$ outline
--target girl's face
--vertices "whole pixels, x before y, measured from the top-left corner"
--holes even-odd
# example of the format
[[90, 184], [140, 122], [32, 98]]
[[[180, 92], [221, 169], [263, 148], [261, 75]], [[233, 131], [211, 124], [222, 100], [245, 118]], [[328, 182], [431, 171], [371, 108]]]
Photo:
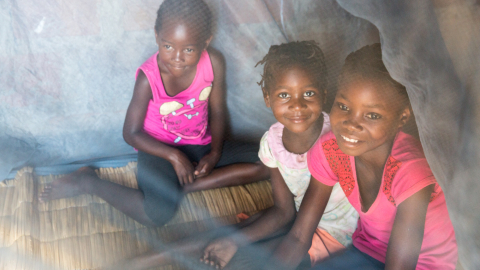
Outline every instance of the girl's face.
[[189, 24], [180, 20], [176, 20], [170, 23], [164, 23], [159, 32], [155, 32], [156, 39], [159, 49], [158, 63], [162, 73], [166, 72], [176, 77], [181, 77], [193, 69], [194, 70], [199, 61], [202, 52], [208, 45], [211, 40], [211, 37], [205, 41], [204, 37]]
[[322, 113], [322, 107], [324, 100], [324, 92], [318, 88], [318, 83], [312, 76], [302, 68], [297, 66], [278, 72], [275, 77], [275, 82], [269, 85], [269, 89], [264, 89], [264, 99], [267, 107], [270, 107], [276, 119], [281, 123], [290, 131], [296, 133], [301, 133], [310, 129], [318, 123], [318, 119]]
[[359, 156], [368, 153], [380, 153], [375, 151], [387, 151], [382, 153], [389, 153], [391, 147], [396, 134], [400, 128], [407, 122], [410, 116], [410, 108], [404, 104], [405, 97], [398, 93], [392, 86], [373, 80], [359, 79], [353, 80], [340, 86], [335, 99], [330, 115], [331, 127], [340, 148], [345, 154], [352, 156]]

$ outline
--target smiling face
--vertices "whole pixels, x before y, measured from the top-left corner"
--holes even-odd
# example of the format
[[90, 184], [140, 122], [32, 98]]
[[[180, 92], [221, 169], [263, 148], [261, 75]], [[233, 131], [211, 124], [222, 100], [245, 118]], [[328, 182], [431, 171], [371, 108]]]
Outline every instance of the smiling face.
[[211, 39], [211, 37], [206, 40], [196, 28], [187, 23], [180, 20], [177, 20], [170, 23], [163, 24], [159, 32], [155, 32], [156, 39], [159, 49], [158, 62], [160, 70], [162, 74], [170, 74], [175, 77], [181, 77], [194, 70], [199, 61], [202, 52], [208, 45]]
[[273, 83], [269, 85], [269, 89], [264, 89], [264, 97], [266, 105], [271, 108], [274, 115], [277, 120], [284, 125], [286, 129], [294, 133], [301, 133], [316, 128], [319, 123], [318, 119], [322, 113], [322, 107], [324, 100], [324, 91], [320, 90], [317, 82], [312, 75], [300, 67], [295, 66], [278, 72]]
[[391, 148], [396, 134], [399, 130], [408, 120], [410, 116], [410, 110], [405, 101], [406, 97], [400, 94], [394, 87], [387, 83], [383, 83], [378, 80], [367, 80], [359, 78], [340, 85], [331, 111], [330, 118], [333, 133], [341, 150], [346, 154], [352, 156], [359, 156], [366, 155], [363, 157], [376, 156], [389, 153]]

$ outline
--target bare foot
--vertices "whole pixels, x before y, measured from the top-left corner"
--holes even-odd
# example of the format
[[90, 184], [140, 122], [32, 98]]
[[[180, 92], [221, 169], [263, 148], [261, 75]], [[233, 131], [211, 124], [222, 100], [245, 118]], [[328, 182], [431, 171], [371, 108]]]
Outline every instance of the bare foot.
[[75, 172], [55, 180], [51, 183], [46, 185], [43, 191], [39, 196], [39, 200], [42, 202], [46, 202], [52, 200], [77, 196], [88, 192], [88, 186], [92, 180], [98, 179], [98, 177], [93, 169], [89, 167], [82, 167]]
[[199, 260], [205, 263], [205, 264], [210, 265], [218, 269], [223, 269], [230, 261], [237, 251], [238, 247], [233, 240], [228, 238], [219, 239], [214, 241], [207, 246], [204, 250], [204, 256]]

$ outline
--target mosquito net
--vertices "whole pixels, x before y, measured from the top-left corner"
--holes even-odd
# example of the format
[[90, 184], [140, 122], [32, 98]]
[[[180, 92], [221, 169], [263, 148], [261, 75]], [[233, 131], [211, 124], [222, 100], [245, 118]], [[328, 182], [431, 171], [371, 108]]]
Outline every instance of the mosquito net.
[[[275, 120], [264, 104], [261, 90], [257, 83], [260, 79], [261, 67], [254, 67], [271, 45], [298, 40], [316, 40], [325, 54], [329, 71], [329, 105], [334, 97], [337, 77], [346, 55], [364, 46], [381, 41], [384, 61], [393, 78], [406, 86], [414, 112], [419, 136], [431, 168], [444, 191], [459, 245], [460, 258], [466, 268], [476, 269], [480, 268], [480, 232], [477, 227], [480, 222], [480, 165], [479, 147], [480, 101], [480, 4], [473, 0], [396, 1], [296, 0], [207, 0], [215, 18], [214, 38], [211, 45], [223, 53], [227, 64], [227, 98], [231, 137], [238, 139], [257, 140]], [[134, 154], [134, 149], [123, 141], [122, 129], [127, 107], [132, 96], [136, 69], [158, 49], [155, 41], [153, 27], [161, 0], [43, 0], [0, 0], [0, 178], [5, 179], [11, 170], [27, 164], [35, 166], [58, 165], [85, 160]]]

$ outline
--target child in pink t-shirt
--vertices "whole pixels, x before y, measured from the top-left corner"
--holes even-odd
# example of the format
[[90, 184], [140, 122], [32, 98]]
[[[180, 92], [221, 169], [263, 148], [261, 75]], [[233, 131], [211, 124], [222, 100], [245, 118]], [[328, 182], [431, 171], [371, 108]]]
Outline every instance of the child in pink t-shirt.
[[454, 231], [448, 213], [443, 192], [436, 181], [424, 156], [420, 143], [411, 136], [399, 130], [408, 121], [411, 111], [406, 88], [391, 78], [382, 61], [380, 44], [375, 44], [361, 49], [349, 55], [345, 62], [339, 82], [339, 87], [330, 116], [332, 131], [321, 138], [308, 153], [308, 163], [312, 177], [322, 183], [325, 193], [329, 193], [333, 185], [339, 182], [347, 198], [360, 215], [357, 228], [353, 236], [353, 248], [339, 256], [319, 265], [319, 269], [455, 269], [457, 258], [457, 247]]

